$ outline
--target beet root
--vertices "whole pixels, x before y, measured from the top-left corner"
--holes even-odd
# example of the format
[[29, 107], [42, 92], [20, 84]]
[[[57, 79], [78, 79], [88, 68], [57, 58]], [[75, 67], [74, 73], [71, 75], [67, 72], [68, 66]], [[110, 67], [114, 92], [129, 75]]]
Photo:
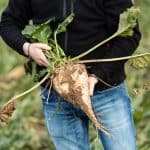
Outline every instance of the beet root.
[[74, 105], [79, 106], [86, 114], [89, 117], [96, 127], [98, 129], [109, 135], [104, 126], [100, 124], [95, 115], [93, 111], [93, 109], [91, 103], [89, 87], [88, 72], [87, 74], [86, 68], [84, 64], [69, 64], [67, 65], [57, 69], [55, 72], [53, 79], [53, 87], [59, 95], [65, 99], [67, 101], [73, 104]]

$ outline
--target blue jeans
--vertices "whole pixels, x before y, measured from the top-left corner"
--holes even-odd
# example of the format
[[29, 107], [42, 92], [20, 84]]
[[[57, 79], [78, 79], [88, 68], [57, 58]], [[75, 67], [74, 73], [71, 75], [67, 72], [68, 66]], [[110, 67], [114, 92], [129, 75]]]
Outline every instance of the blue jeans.
[[[93, 96], [91, 98], [93, 108], [96, 115], [99, 121], [104, 125], [111, 135], [110, 138], [102, 132], [98, 131], [99, 138], [101, 139], [103, 146], [105, 150], [136, 150], [136, 136], [133, 118], [131, 102], [127, 92], [126, 87], [124, 83], [123, 83], [115, 87], [102, 91], [95, 91]], [[48, 131], [57, 150], [90, 150], [90, 146], [88, 129], [89, 119], [82, 110], [78, 107], [76, 107], [60, 98], [55, 92], [51, 92], [48, 100], [48, 90], [42, 89], [42, 95], [43, 109], [48, 130]]]

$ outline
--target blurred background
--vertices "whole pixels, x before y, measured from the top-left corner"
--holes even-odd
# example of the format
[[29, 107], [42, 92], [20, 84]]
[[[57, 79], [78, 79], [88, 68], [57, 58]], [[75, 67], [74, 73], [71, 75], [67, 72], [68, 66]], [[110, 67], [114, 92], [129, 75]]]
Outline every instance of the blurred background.
[[[55, 150], [51, 141], [44, 123], [40, 98], [39, 88], [30, 94], [22, 98], [22, 100], [17, 105], [17, 109], [15, 112], [11, 121], [8, 125], [0, 124], [0, 150]], [[132, 103], [134, 108], [134, 116], [136, 125], [137, 135], [137, 139], [139, 150], [150, 150], [150, 68], [138, 70], [131, 68], [129, 63], [127, 63], [126, 66], [127, 79], [126, 81], [129, 89], [129, 93], [132, 99]], [[0, 39], [0, 108], [6, 102], [13, 96], [25, 90], [30, 88], [34, 84], [32, 81], [30, 76], [25, 76], [23, 66], [26, 59], [13, 51]], [[140, 44], [141, 52], [145, 49], [150, 50], [150, 26], [149, 28], [150, 20], [150, 0], [136, 0], [135, 2], [137, 6], [141, 9], [142, 13], [139, 20], [140, 24], [140, 28], [142, 32], [142, 39]], [[92, 150], [100, 150], [101, 145], [97, 137], [97, 135], [91, 124], [90, 127], [90, 141], [92, 146]], [[0, 15], [8, 2], [8, 0], [0, 0]]]

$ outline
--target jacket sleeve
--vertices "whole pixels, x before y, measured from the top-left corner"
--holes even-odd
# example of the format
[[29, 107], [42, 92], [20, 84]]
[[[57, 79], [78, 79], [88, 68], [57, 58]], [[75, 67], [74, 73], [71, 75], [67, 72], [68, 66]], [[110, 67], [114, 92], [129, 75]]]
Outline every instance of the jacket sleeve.
[[31, 10], [30, 5], [28, 1], [29, 0], [9, 0], [8, 6], [6, 8], [3, 12], [1, 17], [0, 28], [0, 34], [5, 42], [12, 48], [18, 52], [19, 53], [23, 55], [24, 55], [22, 48], [24, 43], [27, 41], [25, 37], [21, 34], [22, 29], [27, 25], [31, 17]]
[[[134, 29], [134, 35], [131, 37], [124, 38], [120, 37], [118, 37], [114, 39], [110, 42], [110, 46], [105, 54], [104, 58], [111, 58], [127, 56], [132, 55], [138, 46], [141, 36], [140, 32], [139, 31], [138, 24]], [[104, 6], [104, 9], [106, 21], [106, 27], [110, 37], [117, 29], [118, 27], [120, 14], [128, 8], [132, 6], [133, 5], [131, 0], [107, 0], [103, 2]], [[100, 62], [98, 71], [96, 67], [93, 67], [91, 71], [97, 75], [98, 76], [105, 80], [105, 76], [109, 74], [109, 72], [115, 71], [119, 70], [120, 67], [123, 67], [123, 64], [127, 61], [118, 61], [114, 62], [111, 62], [101, 63]]]

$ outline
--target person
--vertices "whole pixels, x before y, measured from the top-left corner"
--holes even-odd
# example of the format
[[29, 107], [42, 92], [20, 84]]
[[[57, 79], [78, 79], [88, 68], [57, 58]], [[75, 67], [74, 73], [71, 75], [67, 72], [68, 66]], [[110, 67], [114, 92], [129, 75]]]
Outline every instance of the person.
[[[64, 50], [65, 54], [72, 57], [76, 56], [95, 45], [99, 42], [105, 39], [114, 33], [117, 29], [119, 21], [119, 17], [122, 12], [133, 5], [131, 0], [85, 0], [57, 0], [53, 1], [45, 0], [9, 0], [8, 5], [2, 14], [0, 25], [0, 34], [6, 43], [20, 54], [33, 59], [38, 65], [46, 67], [50, 64], [43, 52], [43, 51], [52, 49], [49, 46], [43, 43], [31, 43], [20, 33], [29, 22], [31, 19], [34, 25], [40, 24], [55, 16], [56, 20], [53, 26], [56, 27], [58, 23], [64, 20], [72, 11], [75, 15], [73, 22], [69, 25], [66, 32], [59, 35], [57, 40]], [[89, 75], [89, 82], [91, 94], [91, 100], [94, 112], [101, 124], [103, 124], [112, 136], [109, 137], [102, 132], [98, 131], [99, 138], [101, 139], [103, 146], [105, 150], [137, 150], [136, 141], [136, 133], [133, 118], [133, 111], [129, 95], [124, 81], [126, 77], [124, 69], [124, 65], [126, 61], [116, 61], [118, 62], [96, 63], [87, 64], [87, 68]], [[48, 96], [48, 90], [43, 85], [41, 89], [42, 93], [43, 111], [45, 116], [46, 124], [50, 135], [57, 150], [89, 150], [90, 146], [88, 128], [89, 120], [87, 116], [82, 112], [80, 108], [76, 107], [69, 103], [61, 99], [61, 105], [56, 114], [53, 115], [59, 102], [60, 98], [53, 89], [50, 95], [48, 102], [46, 100]], [[134, 32], [133, 36], [125, 38], [121, 37], [117, 37], [110, 42], [98, 48], [93, 52], [84, 57], [83, 59], [112, 58], [131, 55], [136, 49], [139, 43], [141, 36], [138, 25], [134, 28]], [[107, 83], [99, 82], [98, 77]]]

